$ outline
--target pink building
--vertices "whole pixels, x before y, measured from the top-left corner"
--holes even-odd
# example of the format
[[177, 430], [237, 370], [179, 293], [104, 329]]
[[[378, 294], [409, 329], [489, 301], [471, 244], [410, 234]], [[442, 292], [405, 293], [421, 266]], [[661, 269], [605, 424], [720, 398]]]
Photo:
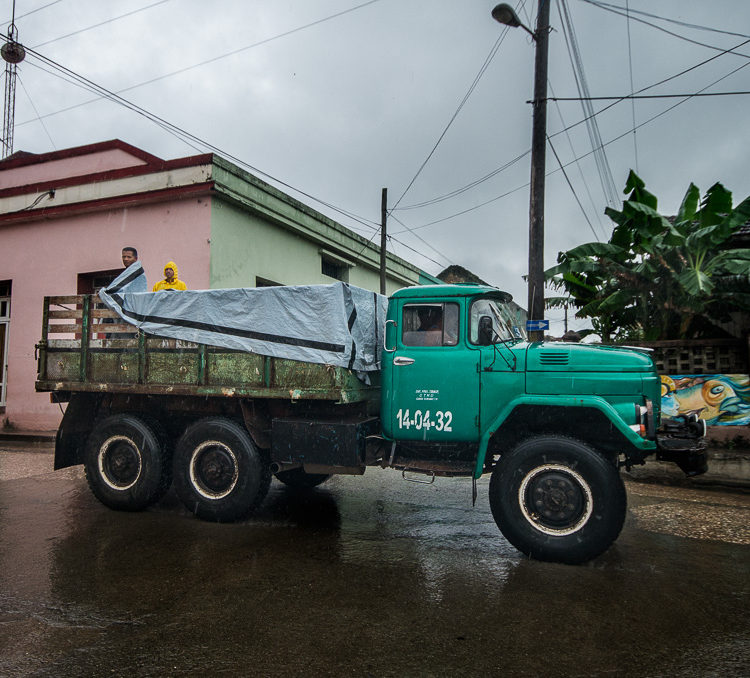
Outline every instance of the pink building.
[[[55, 429], [60, 419], [60, 406], [51, 404], [48, 394], [34, 392], [36, 373], [35, 344], [40, 339], [43, 296], [87, 293], [106, 283], [122, 270], [121, 247], [136, 246], [150, 284], [162, 279], [163, 264], [172, 259], [190, 289], [286, 284], [324, 283], [339, 279], [370, 289], [378, 289], [379, 249], [365, 239], [212, 153], [166, 161], [118, 140], [37, 155], [20, 152], [0, 162], [0, 428], [6, 421], [21, 429]], [[423, 281], [424, 275], [415, 266], [388, 254], [388, 291]]]

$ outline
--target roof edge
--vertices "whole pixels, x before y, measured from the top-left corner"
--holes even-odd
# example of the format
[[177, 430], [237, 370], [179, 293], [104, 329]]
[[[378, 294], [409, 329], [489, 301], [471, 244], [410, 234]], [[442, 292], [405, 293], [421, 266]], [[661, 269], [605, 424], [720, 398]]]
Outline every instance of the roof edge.
[[0, 162], [0, 170], [13, 169], [52, 161], [72, 158], [108, 150], [121, 150], [134, 156], [149, 165], [163, 163], [164, 160], [117, 138], [106, 141], [100, 142], [38, 154], [30, 153], [21, 151], [22, 155], [18, 157], [11, 157]]

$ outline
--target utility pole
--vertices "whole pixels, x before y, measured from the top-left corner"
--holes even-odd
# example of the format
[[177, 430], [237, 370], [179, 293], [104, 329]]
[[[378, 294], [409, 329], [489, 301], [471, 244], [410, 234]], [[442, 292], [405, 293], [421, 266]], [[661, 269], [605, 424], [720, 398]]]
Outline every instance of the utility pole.
[[534, 33], [522, 23], [513, 8], [508, 3], [501, 3], [492, 10], [492, 17], [500, 23], [512, 27], [521, 27], [531, 35], [536, 45], [532, 129], [528, 263], [528, 335], [530, 341], [542, 341], [544, 337], [544, 329], [535, 329], [544, 325], [544, 208], [545, 186], [546, 121], [547, 101], [548, 47], [550, 5], [553, 0], [538, 0], [537, 25]]
[[384, 295], [386, 294], [386, 233], [387, 211], [387, 188], [383, 188], [381, 198], [381, 239], [380, 262], [380, 293]]
[[[551, 0], [539, 0], [535, 38], [536, 47], [532, 131], [530, 197], [529, 220], [528, 289], [528, 302], [529, 320], [544, 320], [544, 210], [546, 157], [546, 132], [549, 18]], [[534, 330], [528, 333], [531, 341], [542, 341], [544, 334], [544, 330]]]

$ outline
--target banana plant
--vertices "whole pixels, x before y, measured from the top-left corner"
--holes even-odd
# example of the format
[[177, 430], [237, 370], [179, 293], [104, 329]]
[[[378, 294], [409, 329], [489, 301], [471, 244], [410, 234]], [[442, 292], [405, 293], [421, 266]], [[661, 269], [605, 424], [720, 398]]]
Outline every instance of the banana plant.
[[635, 339], [683, 339], [722, 333], [719, 324], [728, 320], [731, 312], [739, 310], [750, 311], [750, 248], [728, 248], [728, 243], [739, 228], [750, 221], [750, 197], [733, 208], [731, 193], [719, 183], [714, 184], [701, 199], [698, 187], [691, 183], [675, 216], [667, 217], [658, 212], [658, 199], [646, 189], [644, 181], [631, 170], [624, 191], [628, 195], [620, 211], [608, 208], [604, 211], [615, 223], [609, 243], [588, 243], [558, 254], [558, 265], [544, 272], [550, 286], [566, 294], [548, 300], [550, 306], [569, 304], [577, 308], [576, 317], [590, 319], [603, 341]]

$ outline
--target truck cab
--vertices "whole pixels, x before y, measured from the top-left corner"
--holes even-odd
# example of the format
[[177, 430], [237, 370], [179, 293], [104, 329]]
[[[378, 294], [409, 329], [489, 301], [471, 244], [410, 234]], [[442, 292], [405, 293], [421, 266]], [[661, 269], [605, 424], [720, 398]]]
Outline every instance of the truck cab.
[[462, 284], [401, 289], [390, 298], [384, 341], [381, 401], [382, 434], [390, 443], [389, 465], [407, 472], [478, 477], [491, 472], [490, 505], [502, 533], [521, 550], [537, 558], [579, 562], [606, 548], [620, 532], [625, 514], [625, 492], [618, 468], [641, 464], [649, 454], [677, 462], [690, 476], [706, 471], [702, 422], [688, 421], [660, 439], [660, 380], [648, 350], [557, 342], [528, 342], [509, 295], [489, 286]]
[[639, 463], [645, 454], [656, 450], [655, 433], [659, 423], [660, 381], [650, 356], [644, 351], [606, 346], [592, 346], [558, 342], [528, 343], [520, 319], [510, 306], [511, 296], [491, 287], [467, 284], [400, 289], [390, 300], [384, 348], [381, 411], [383, 433], [391, 440], [406, 444], [460, 444], [474, 455], [472, 471], [477, 478], [485, 467], [487, 453], [513, 445], [521, 436], [552, 431], [602, 444], [611, 452], [618, 450], [632, 463]]

